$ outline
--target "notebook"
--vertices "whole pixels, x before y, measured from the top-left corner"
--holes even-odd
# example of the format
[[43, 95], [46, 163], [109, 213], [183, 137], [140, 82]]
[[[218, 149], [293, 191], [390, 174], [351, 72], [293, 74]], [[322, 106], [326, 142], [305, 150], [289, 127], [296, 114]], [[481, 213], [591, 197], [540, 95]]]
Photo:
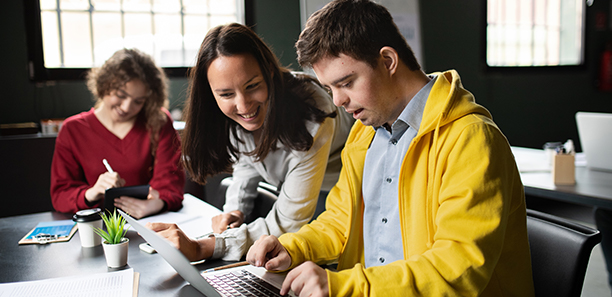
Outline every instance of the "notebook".
[[[186, 257], [169, 242], [122, 211], [117, 210], [138, 233], [176, 270], [178, 274], [182, 277], [200, 292], [206, 296], [240, 296], [238, 292], [244, 292], [244, 296], [267, 296], [262, 291], [267, 287], [276, 291], [276, 295], [270, 293], [270, 296], [280, 296], [278, 292], [286, 275], [266, 272], [264, 268], [249, 265], [201, 274], [195, 267], [193, 267]], [[222, 290], [231, 286], [235, 288], [226, 289], [230, 292], [225, 294]], [[239, 284], [228, 284], [232, 281]], [[295, 296], [291, 291], [289, 296]], [[215, 287], [221, 288], [218, 291]]]
[[612, 171], [612, 114], [608, 113], [580, 112], [576, 112], [576, 119], [581, 146], [586, 158], [588, 168], [597, 170]]

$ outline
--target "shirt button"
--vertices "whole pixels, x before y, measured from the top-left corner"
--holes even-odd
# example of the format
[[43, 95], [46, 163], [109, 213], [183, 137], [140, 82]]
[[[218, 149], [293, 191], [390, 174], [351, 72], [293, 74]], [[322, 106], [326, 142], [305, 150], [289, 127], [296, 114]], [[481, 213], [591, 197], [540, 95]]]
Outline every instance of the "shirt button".
[[386, 182], [389, 183], [393, 182], [392, 181], [392, 178], [386, 178]]
[[386, 219], [388, 218], [382, 218], [382, 222], [386, 224], [388, 220]]
[[397, 140], [395, 139], [391, 139], [390, 143], [393, 145], [396, 145], [397, 144]]
[[380, 263], [384, 263], [385, 261], [386, 260], [382, 257], [379, 258]]

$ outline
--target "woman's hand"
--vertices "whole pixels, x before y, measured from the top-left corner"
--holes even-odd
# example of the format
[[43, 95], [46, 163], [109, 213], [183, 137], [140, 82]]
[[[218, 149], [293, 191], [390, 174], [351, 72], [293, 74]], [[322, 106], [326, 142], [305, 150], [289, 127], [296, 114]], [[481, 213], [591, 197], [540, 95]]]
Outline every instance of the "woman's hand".
[[108, 172], [105, 172], [98, 177], [98, 179], [92, 188], [89, 188], [85, 193], [85, 198], [90, 202], [95, 202], [104, 198], [105, 191], [110, 188], [123, 187], [125, 184], [125, 180], [121, 178], [117, 172], [112, 173]]
[[139, 199], [126, 196], [122, 196], [115, 199], [114, 203], [115, 207], [121, 208], [125, 212], [135, 218], [138, 219], [151, 215], [155, 214], [161, 211], [164, 206], [164, 202], [159, 197], [159, 192], [151, 187], [149, 187], [149, 193], [146, 200], [144, 199]]
[[238, 227], [243, 224], [244, 220], [244, 215], [240, 210], [235, 210], [230, 212], [221, 214], [213, 217], [212, 220], [212, 227], [214, 232], [218, 234], [221, 233], [229, 228], [234, 228]]
[[184, 254], [189, 261], [196, 261], [212, 257], [215, 241], [214, 237], [212, 237], [196, 240], [189, 238], [176, 224], [162, 223], [147, 223], [147, 227], [171, 242], [174, 246]]

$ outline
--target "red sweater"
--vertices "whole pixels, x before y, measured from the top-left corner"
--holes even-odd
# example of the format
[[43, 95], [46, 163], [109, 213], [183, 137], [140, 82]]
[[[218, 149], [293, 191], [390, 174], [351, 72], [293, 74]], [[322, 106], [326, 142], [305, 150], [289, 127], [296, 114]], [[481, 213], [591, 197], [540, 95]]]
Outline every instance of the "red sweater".
[[[54, 208], [60, 212], [73, 213], [81, 209], [93, 208], [85, 203], [85, 192], [95, 184], [100, 174], [107, 170], [101, 160], [106, 159], [114, 170], [126, 181], [125, 186], [130, 186], [148, 184], [159, 192], [161, 199], [165, 201], [168, 210], [178, 210], [182, 204], [184, 189], [185, 174], [179, 163], [181, 154], [179, 137], [172, 125], [172, 121], [169, 116], [166, 123], [159, 132], [159, 143], [154, 161], [151, 152], [150, 138], [143, 119], [139, 117], [131, 130], [124, 138], [120, 139], [104, 127], [94, 114], [94, 108], [89, 111], [80, 113], [65, 120], [57, 137], [51, 171], [51, 197]], [[93, 207], [103, 207], [102, 199]]]

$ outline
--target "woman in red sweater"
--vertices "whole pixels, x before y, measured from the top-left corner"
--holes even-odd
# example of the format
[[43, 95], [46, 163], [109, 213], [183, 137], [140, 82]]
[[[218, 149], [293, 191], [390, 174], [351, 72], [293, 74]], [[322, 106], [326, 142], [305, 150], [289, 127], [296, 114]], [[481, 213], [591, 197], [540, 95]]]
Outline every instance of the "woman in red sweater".
[[[65, 120], [57, 137], [51, 171], [51, 196], [54, 207], [57, 211], [73, 213], [79, 210], [101, 206], [104, 198], [104, 193], [107, 188], [149, 184], [149, 193], [146, 201], [124, 196], [115, 200], [115, 205], [136, 218], [140, 218], [166, 210], [178, 210], [182, 204], [185, 175], [179, 164], [180, 156], [180, 140], [167, 110], [168, 103], [166, 86], [167, 80], [163, 71], [155, 65], [151, 57], [137, 50], [122, 49], [118, 51], [100, 68], [93, 69], [89, 72], [87, 85], [97, 101], [91, 110], [72, 116]], [[103, 163], [103, 159], [107, 160], [114, 172], [109, 172]]]

